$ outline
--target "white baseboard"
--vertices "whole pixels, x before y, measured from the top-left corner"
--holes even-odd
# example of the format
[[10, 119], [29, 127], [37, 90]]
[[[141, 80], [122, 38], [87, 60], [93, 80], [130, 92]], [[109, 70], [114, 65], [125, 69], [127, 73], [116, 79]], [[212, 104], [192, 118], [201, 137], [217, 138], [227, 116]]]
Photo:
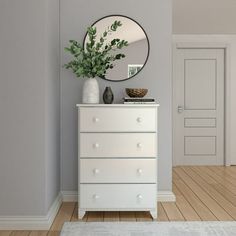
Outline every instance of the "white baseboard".
[[[157, 196], [157, 201], [164, 202], [175, 202], [176, 200], [176, 198], [173, 192], [171, 191], [158, 191]], [[77, 202], [78, 198], [78, 194], [77, 191], [63, 191], [61, 192], [62, 196], [62, 201], [65, 202]]]
[[62, 203], [62, 196], [60, 192], [50, 208], [46, 216], [12, 216], [8, 217], [0, 216], [0, 230], [49, 230]]
[[175, 194], [171, 191], [158, 191], [157, 196], [157, 201], [160, 202], [175, 202], [176, 200]]
[[78, 200], [78, 192], [76, 191], [61, 191], [62, 199], [63, 202], [77, 202]]

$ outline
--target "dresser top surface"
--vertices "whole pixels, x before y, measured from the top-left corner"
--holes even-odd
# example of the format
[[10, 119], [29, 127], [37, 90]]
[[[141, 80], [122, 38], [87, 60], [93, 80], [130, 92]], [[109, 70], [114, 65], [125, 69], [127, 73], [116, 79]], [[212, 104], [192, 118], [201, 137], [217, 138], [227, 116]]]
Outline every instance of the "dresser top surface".
[[157, 103], [145, 104], [145, 103], [143, 104], [76, 104], [77, 107], [156, 107], [161, 106]]

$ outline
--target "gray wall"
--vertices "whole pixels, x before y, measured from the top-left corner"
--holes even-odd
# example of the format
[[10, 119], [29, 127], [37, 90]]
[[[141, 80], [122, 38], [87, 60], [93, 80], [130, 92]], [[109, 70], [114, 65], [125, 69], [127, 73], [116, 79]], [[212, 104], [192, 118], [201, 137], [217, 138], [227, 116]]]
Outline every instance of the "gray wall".
[[[122, 82], [110, 82], [100, 79], [99, 81], [101, 92], [107, 86], [111, 86], [114, 92], [116, 102], [119, 102], [124, 95], [124, 89], [127, 87], [145, 87], [149, 88], [149, 95], [155, 97], [160, 104], [159, 115], [159, 177], [159, 190], [172, 190], [172, 176], [171, 172], [172, 164], [172, 133], [171, 110], [171, 96], [172, 92], [171, 81], [171, 70], [172, 72], [171, 59], [172, 9], [171, 0], [149, 0], [149, 2], [133, 0], [122, 0], [118, 1], [112, 0], [102, 0], [98, 1], [90, 0], [61, 0], [60, 34], [61, 36], [61, 61], [62, 65], [68, 61], [70, 57], [64, 53], [63, 49], [71, 38], [82, 42], [87, 27], [103, 16], [116, 13], [126, 15], [133, 18], [139, 22], [146, 31], [150, 41], [151, 48], [149, 60], [146, 66], [138, 76], [130, 80]], [[77, 190], [77, 127], [77, 114], [76, 103], [81, 103], [83, 80], [75, 77], [71, 72], [61, 67], [61, 186], [62, 190], [67, 191]]]
[[60, 190], [60, 52], [59, 47], [60, 49], [59, 20], [59, 0], [47, 0], [47, 6], [46, 10], [47, 14], [46, 35], [46, 40], [47, 45], [46, 50], [46, 78], [45, 76], [46, 82], [45, 90], [46, 100], [46, 112], [45, 114], [46, 124], [45, 128], [46, 132], [45, 140], [46, 154], [45, 153], [46, 161], [45, 165], [46, 171], [46, 209], [48, 210], [58, 194]]
[[235, 25], [236, 19], [236, 0], [173, 0], [173, 33], [176, 34], [236, 34], [236, 29]]
[[[59, 91], [58, 58], [50, 64], [53, 68], [47, 67], [47, 63], [52, 62], [57, 57], [59, 48], [51, 48], [53, 37], [47, 34], [52, 18], [48, 18], [48, 12], [51, 6], [47, 4], [50, 0], [1, 0], [0, 3], [0, 190], [0, 216], [45, 215], [52, 200], [60, 188], [54, 187], [51, 191], [50, 187], [55, 186], [59, 186], [58, 169], [58, 153], [59, 145], [58, 141], [52, 141], [59, 127], [59, 117], [54, 122], [58, 124], [47, 130], [50, 125], [50, 114], [59, 114], [59, 98], [57, 90]], [[57, 109], [49, 112], [50, 107], [56, 105]], [[48, 174], [52, 169], [55, 173], [53, 177]], [[53, 0], [56, 5], [60, 4]], [[48, 147], [52, 142], [52, 147]], [[53, 51], [57, 51], [55, 55]]]

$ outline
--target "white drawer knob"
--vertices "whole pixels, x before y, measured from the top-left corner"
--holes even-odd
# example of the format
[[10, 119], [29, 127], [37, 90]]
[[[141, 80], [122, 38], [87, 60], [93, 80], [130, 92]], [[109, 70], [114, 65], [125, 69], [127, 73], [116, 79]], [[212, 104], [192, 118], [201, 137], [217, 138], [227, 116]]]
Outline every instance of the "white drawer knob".
[[100, 170], [95, 168], [94, 170], [93, 168], [93, 173], [96, 174], [97, 174], [101, 171]]
[[99, 148], [99, 143], [96, 143], [94, 144], [93, 145], [94, 148]]
[[138, 117], [137, 120], [138, 123], [141, 123], [142, 122], [142, 118], [140, 117]]
[[143, 172], [143, 170], [142, 169], [138, 169], [137, 172], [137, 173], [141, 175]]
[[141, 194], [138, 194], [137, 197], [139, 200], [142, 200], [143, 198]]
[[95, 200], [100, 198], [98, 195], [94, 194], [93, 196], [93, 200], [94, 198]]
[[95, 117], [94, 116], [93, 120], [95, 123], [99, 122], [99, 118]]
[[142, 144], [141, 143], [137, 143], [137, 147], [140, 148], [142, 148]]

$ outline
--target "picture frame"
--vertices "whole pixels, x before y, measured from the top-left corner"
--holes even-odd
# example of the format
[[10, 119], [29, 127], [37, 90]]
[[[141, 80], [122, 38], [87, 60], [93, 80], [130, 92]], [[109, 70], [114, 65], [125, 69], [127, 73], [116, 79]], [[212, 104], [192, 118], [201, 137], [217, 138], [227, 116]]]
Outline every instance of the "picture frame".
[[128, 64], [128, 77], [131, 77], [138, 73], [142, 68], [143, 66], [143, 64]]

